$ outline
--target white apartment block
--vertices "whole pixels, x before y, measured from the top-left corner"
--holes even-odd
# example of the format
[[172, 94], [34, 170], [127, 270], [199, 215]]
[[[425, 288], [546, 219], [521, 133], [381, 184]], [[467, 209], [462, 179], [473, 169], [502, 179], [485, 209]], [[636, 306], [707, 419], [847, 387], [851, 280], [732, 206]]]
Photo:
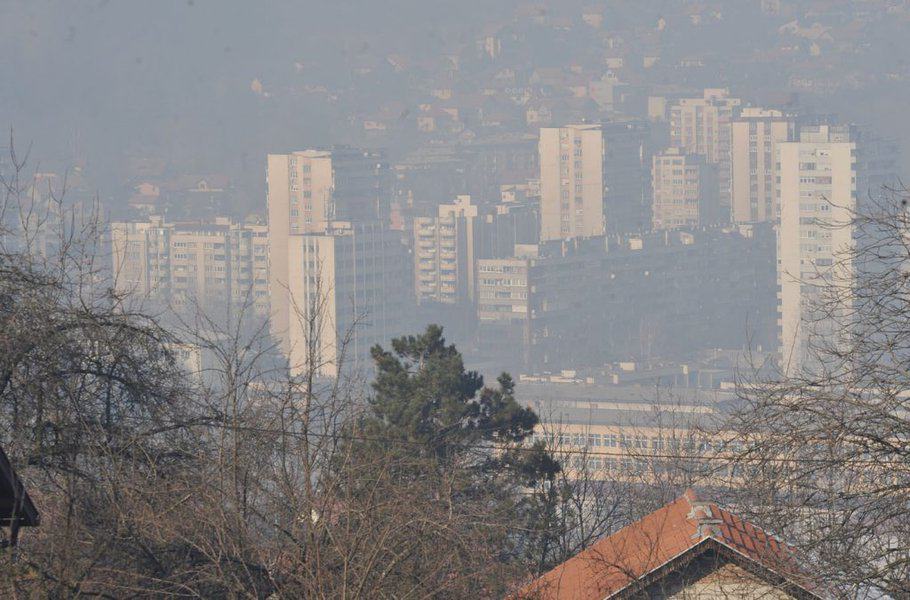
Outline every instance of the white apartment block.
[[541, 129], [539, 143], [541, 203], [541, 241], [602, 235], [605, 231], [604, 214], [604, 181], [603, 164], [604, 144], [601, 126], [593, 124], [584, 124]]
[[291, 374], [300, 375], [312, 371], [322, 376], [337, 377], [343, 369], [369, 368], [369, 349], [377, 343], [387, 345], [390, 339], [404, 332], [411, 302], [409, 261], [399, 233], [379, 224], [353, 224], [346, 222], [330, 222], [324, 232], [288, 236], [289, 277], [287, 301], [289, 305], [288, 355]]
[[267, 160], [268, 220], [271, 243], [269, 252], [270, 272], [270, 294], [272, 298], [270, 325], [273, 336], [280, 341], [282, 349], [287, 353], [290, 310], [287, 289], [289, 281], [288, 244], [290, 234], [318, 233], [324, 231], [330, 216], [330, 205], [334, 183], [331, 156], [329, 151], [308, 150], [285, 154], [269, 154]]
[[779, 318], [782, 368], [790, 374], [803, 369], [813, 370], [818, 366], [811, 351], [814, 346], [830, 347], [837, 344], [838, 325], [813, 309], [827, 289], [836, 291], [840, 301], [837, 308], [844, 308], [844, 299], [849, 300], [855, 276], [855, 267], [850, 260], [849, 252], [855, 245], [855, 232], [852, 224], [853, 210], [861, 210], [864, 202], [883, 193], [883, 187], [895, 185], [895, 163], [897, 148], [892, 142], [866, 134], [854, 126], [822, 124], [800, 126], [797, 141], [778, 144], [780, 224], [778, 230], [778, 252]]
[[816, 343], [830, 343], [835, 332], [829, 323], [813, 310], [814, 303], [820, 301], [827, 285], [852, 286], [852, 266], [844, 253], [853, 247], [852, 211], [857, 207], [858, 190], [868, 191], [857, 168], [857, 146], [848, 127], [821, 126], [801, 127], [798, 141], [777, 143], [777, 160], [780, 179], [779, 185], [780, 223], [778, 233], [778, 269], [781, 366], [785, 373], [796, 373], [805, 368], [811, 368], [810, 346]]
[[219, 218], [212, 222], [191, 222], [169, 223], [157, 216], [146, 221], [111, 223], [111, 231], [113, 275], [115, 290], [163, 302], [177, 309], [197, 309], [210, 310], [219, 308], [252, 310], [255, 314], [266, 315], [269, 307], [268, 286], [268, 231], [266, 226], [234, 223], [226, 218]]
[[729, 213], [732, 193], [731, 182], [731, 124], [735, 117], [741, 103], [740, 99], [730, 97], [727, 89], [705, 89], [702, 97], [681, 99], [669, 108], [671, 146], [680, 148], [690, 154], [702, 154], [708, 163], [717, 164], [718, 195], [722, 211]]
[[466, 301], [473, 301], [475, 292], [475, 266], [476, 254], [475, 226], [478, 215], [478, 206], [471, 204], [470, 195], [459, 195], [453, 204], [439, 205], [437, 217], [417, 217], [414, 221], [414, 287], [418, 303], [435, 302], [450, 304]]

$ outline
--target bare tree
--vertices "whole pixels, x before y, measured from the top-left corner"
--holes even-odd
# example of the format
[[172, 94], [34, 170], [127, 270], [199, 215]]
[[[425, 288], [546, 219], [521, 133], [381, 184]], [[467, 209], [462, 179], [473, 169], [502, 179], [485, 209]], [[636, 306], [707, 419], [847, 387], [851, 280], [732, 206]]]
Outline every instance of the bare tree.
[[[410, 436], [405, 428], [389, 428], [350, 352], [361, 315], [339, 336], [326, 315], [328, 291], [320, 288], [294, 309], [305, 350], [301, 365], [279, 361], [264, 323], [256, 317], [251, 295], [224, 318], [202, 311], [146, 314], [144, 301], [115, 292], [109, 276], [117, 267], [98, 260], [105, 234], [96, 209], [83, 218], [54, 191], [54, 227], [44, 228], [49, 219], [19, 218], [30, 202], [25, 163], [13, 155], [14, 173], [4, 180], [4, 211], [17, 215], [0, 237], [0, 438], [42, 512], [44, 526], [22, 540], [16, 557], [6, 552], [0, 585], [9, 596], [312, 598], [364, 597], [401, 598], [496, 596], [506, 592], [517, 580], [596, 538], [611, 520], [612, 496], [593, 481], [565, 495], [568, 483], [542, 445], [521, 446], [537, 418], [513, 399], [511, 379], [504, 375], [498, 388], [484, 388], [440, 405], [432, 436]], [[426, 400], [426, 412], [448, 392], [445, 376], [407, 401]], [[332, 336], [335, 378], [323, 378], [325, 336]], [[598, 519], [570, 517], [569, 504], [581, 515], [591, 502], [600, 503]], [[447, 346], [446, 365], [459, 366], [461, 356]], [[50, 234], [58, 241], [36, 247], [33, 241]], [[188, 353], [200, 356], [191, 368], [183, 358]], [[373, 359], [387, 361], [392, 356], [377, 349]], [[533, 549], [542, 538], [551, 546]]]
[[65, 206], [62, 190], [49, 190], [43, 208], [35, 203], [24, 161], [11, 149], [12, 173], [3, 176], [3, 230], [0, 239], [0, 413], [5, 444], [42, 507], [45, 527], [27, 541], [19, 559], [35, 576], [9, 581], [12, 591], [32, 588], [60, 596], [91, 591], [105, 572], [121, 570], [124, 564], [141, 560], [143, 544], [120, 517], [137, 508], [131, 501], [139, 489], [150, 493], [156, 485], [169, 480], [196, 457], [196, 440], [188, 434], [195, 417], [169, 345], [174, 337], [146, 316], [128, 311], [122, 299], [104, 284], [104, 271], [96, 261], [101, 241], [97, 207]]
[[818, 298], [810, 308], [808, 366], [790, 375], [754, 377], [741, 384], [743, 406], [728, 425], [737, 432], [736, 470], [743, 475], [737, 495], [741, 507], [752, 512], [754, 518], [798, 543], [816, 562], [815, 567], [843, 597], [857, 597], [867, 593], [887, 594], [895, 598], [910, 596], [910, 417], [908, 392], [910, 356], [910, 220], [907, 189], [897, 189], [872, 198], [853, 214], [855, 244], [842, 252], [833, 268], [850, 275], [833, 282], [820, 278]]

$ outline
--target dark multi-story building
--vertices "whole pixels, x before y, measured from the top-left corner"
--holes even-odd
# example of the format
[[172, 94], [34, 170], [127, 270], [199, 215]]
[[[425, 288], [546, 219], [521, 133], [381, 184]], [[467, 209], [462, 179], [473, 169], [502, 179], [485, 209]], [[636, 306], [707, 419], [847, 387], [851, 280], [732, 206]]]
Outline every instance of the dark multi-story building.
[[630, 120], [602, 124], [603, 140], [604, 216], [607, 233], [617, 234], [640, 233], [648, 229], [650, 222], [650, 169], [651, 165], [650, 134], [650, 126], [646, 121]]
[[677, 231], [623, 239], [596, 238], [544, 244], [516, 258], [478, 261], [478, 315], [482, 347], [489, 353], [503, 352], [502, 358], [533, 372], [601, 366], [615, 360], [684, 359], [707, 348], [772, 348], [775, 338], [775, 239], [770, 227], [761, 226], [742, 230], [712, 229], [695, 232]]

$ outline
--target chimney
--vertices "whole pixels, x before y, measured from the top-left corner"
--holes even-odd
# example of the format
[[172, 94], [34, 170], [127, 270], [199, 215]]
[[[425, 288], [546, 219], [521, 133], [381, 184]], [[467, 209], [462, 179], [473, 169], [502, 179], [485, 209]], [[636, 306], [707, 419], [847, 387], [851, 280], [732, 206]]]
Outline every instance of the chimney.
[[718, 528], [723, 523], [722, 519], [717, 518], [713, 513], [710, 502], [695, 500], [690, 500], [691, 509], [687, 516], [688, 519], [695, 521], [696, 531], [693, 535], [693, 539], [701, 539], [714, 536], [718, 533]]

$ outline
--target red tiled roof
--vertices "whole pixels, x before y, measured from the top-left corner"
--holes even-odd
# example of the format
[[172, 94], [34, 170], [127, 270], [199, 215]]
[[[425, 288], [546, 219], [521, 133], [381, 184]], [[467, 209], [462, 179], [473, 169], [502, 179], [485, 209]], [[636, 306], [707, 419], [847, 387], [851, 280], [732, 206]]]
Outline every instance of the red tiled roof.
[[761, 529], [722, 509], [715, 503], [700, 501], [694, 491], [690, 490], [678, 499], [610, 536], [602, 539], [584, 551], [546, 573], [519, 592], [517, 598], [548, 600], [601, 600], [609, 598], [670, 562], [696, 550], [710, 540], [733, 552], [735, 556], [746, 559], [798, 587], [808, 596], [814, 597], [796, 582], [804, 580], [805, 576], [797, 566], [792, 549]]

